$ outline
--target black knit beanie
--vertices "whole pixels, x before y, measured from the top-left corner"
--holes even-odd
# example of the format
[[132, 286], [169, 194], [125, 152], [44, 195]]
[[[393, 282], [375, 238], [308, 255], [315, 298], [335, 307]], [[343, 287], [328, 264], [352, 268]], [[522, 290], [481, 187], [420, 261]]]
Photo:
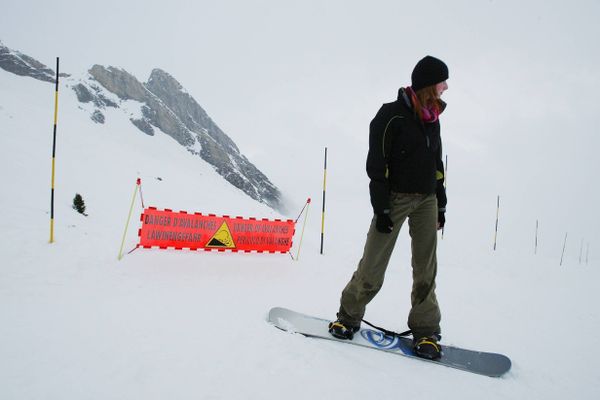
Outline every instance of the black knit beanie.
[[426, 87], [431, 86], [444, 81], [449, 78], [448, 68], [444, 62], [432, 56], [426, 56], [417, 63], [411, 75], [412, 83], [412, 90], [417, 91]]

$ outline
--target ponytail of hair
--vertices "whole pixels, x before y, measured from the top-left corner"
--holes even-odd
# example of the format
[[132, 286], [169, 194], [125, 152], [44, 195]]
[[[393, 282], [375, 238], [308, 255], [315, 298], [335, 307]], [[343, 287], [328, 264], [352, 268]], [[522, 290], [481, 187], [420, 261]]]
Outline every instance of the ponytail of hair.
[[423, 108], [426, 107], [432, 109], [437, 115], [441, 110], [441, 108], [436, 89], [436, 85], [431, 85], [414, 92], [417, 101], [413, 101], [413, 105], [415, 113], [419, 118], [419, 119], [423, 120]]

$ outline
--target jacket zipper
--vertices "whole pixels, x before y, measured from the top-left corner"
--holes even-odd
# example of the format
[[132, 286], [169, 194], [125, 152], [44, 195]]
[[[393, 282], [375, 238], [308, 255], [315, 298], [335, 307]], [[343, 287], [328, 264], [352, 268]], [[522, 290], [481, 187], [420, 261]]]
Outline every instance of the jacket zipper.
[[382, 150], [383, 158], [385, 162], [385, 175], [386, 179], [388, 178], [389, 174], [388, 159], [387, 161], [385, 150], [386, 137], [389, 126], [394, 119], [399, 118], [401, 119], [405, 117], [398, 115], [394, 115], [388, 122], [385, 127], [382, 139]]

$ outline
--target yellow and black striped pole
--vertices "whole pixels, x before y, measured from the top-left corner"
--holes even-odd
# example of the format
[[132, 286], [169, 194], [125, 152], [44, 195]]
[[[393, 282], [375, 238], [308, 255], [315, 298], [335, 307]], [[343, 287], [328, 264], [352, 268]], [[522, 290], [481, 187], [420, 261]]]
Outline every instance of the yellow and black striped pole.
[[323, 254], [324, 236], [324, 232], [325, 210], [326, 188], [327, 161], [327, 147], [325, 147], [324, 168], [323, 188], [322, 205], [322, 214], [321, 233], [320, 254]]
[[53, 135], [52, 158], [51, 185], [51, 196], [50, 229], [50, 238], [49, 242], [52, 243], [54, 242], [54, 200], [55, 178], [55, 166], [56, 144], [57, 125], [58, 105], [59, 76], [59, 56], [56, 59], [56, 71], [55, 94], [54, 121], [53, 128]]

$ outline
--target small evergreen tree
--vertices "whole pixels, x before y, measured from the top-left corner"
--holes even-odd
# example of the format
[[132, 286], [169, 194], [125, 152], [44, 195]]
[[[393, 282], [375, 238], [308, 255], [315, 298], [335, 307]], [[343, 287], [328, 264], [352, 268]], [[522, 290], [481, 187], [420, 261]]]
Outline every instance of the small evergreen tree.
[[81, 195], [77, 193], [74, 198], [73, 201], [73, 207], [76, 211], [85, 216], [87, 216], [87, 214], [85, 214], [85, 211], [86, 207], [83, 199]]

